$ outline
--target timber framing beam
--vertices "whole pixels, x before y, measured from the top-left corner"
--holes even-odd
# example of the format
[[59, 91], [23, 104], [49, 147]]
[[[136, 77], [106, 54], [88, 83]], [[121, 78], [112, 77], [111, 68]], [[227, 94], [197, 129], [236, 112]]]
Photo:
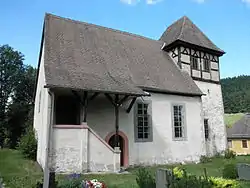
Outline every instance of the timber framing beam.
[[127, 113], [131, 113], [130, 112], [135, 102], [137, 97], [134, 97], [130, 103], [128, 109], [126, 111]]
[[76, 91], [72, 90], [72, 92], [77, 99], [78, 99], [81, 104], [81, 105], [85, 106], [84, 101], [83, 102], [80, 96]]
[[121, 106], [129, 97], [129, 95], [125, 95], [122, 99], [119, 100], [119, 94], [115, 94], [115, 99], [112, 98], [109, 94], [105, 93], [106, 98], [115, 106]]
[[[106, 98], [111, 102], [115, 109], [115, 133], [116, 131], [115, 138], [115, 146], [117, 147], [121, 146], [119, 144], [119, 111], [120, 107], [129, 97], [129, 95], [125, 95], [123, 98], [119, 99], [119, 94], [115, 94], [115, 95], [113, 99], [110, 94], [105, 93]], [[137, 98], [135, 97], [132, 99], [134, 100]], [[131, 107], [129, 108], [132, 108], [132, 105], [130, 104]]]
[[115, 106], [116, 106], [116, 104], [113, 99], [109, 94], [105, 93], [106, 98]]
[[83, 96], [84, 104], [85, 104], [84, 107], [84, 115], [83, 122], [87, 122], [87, 114], [88, 100], [89, 102], [88, 97], [88, 92], [86, 91], [84, 91], [84, 98]]
[[87, 120], [87, 109], [89, 100], [88, 97], [88, 92], [86, 91], [84, 91], [83, 100], [81, 97], [76, 91], [72, 90], [72, 92], [79, 101], [80, 103], [84, 108], [84, 113], [83, 122], [86, 122]]
[[100, 93], [97, 92], [93, 94], [89, 99], [91, 101], [95, 99]]
[[120, 105], [121, 105], [128, 99], [129, 95], [124, 96], [121, 100], [118, 101], [119, 106]]

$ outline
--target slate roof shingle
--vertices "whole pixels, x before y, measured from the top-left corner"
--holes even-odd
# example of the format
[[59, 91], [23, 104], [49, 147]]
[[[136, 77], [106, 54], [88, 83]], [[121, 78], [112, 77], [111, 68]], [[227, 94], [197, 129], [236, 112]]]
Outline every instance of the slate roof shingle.
[[219, 48], [202, 32], [188, 17], [184, 16], [178, 20], [168, 27], [165, 32], [164, 32], [160, 38], [160, 40], [165, 42], [167, 46], [178, 40], [191, 44], [192, 44], [208, 49], [216, 51], [222, 54], [226, 53], [225, 52]]
[[244, 116], [230, 127], [231, 128], [227, 128], [227, 137], [230, 138], [250, 138], [250, 114], [247, 114]]
[[162, 41], [154, 40], [133, 34], [82, 22], [68, 19], [49, 14], [46, 14], [45, 18], [44, 39], [44, 62], [46, 87], [58, 87], [85, 90], [107, 92], [122, 93], [136, 95], [145, 95], [143, 89], [149, 91], [163, 91], [167, 93], [185, 94], [199, 96], [203, 94], [189, 75], [187, 75], [178, 68], [166, 52], [161, 50], [163, 43]]

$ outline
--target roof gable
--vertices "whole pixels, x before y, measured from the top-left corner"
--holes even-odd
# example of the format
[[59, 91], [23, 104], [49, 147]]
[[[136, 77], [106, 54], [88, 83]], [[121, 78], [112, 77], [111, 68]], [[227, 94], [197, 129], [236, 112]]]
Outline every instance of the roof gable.
[[144, 37], [87, 23], [76, 21], [48, 14], [46, 14], [44, 36], [45, 44], [45, 75], [47, 87], [59, 87], [95, 91], [109, 92], [138, 95], [143, 95], [145, 90], [154, 90], [170, 93], [193, 95], [200, 96], [202, 93], [192, 79], [188, 77], [179, 70], [167, 53], [161, 50], [163, 42], [161, 41], [149, 39]]
[[207, 49], [212, 50], [216, 52], [219, 52], [222, 56], [225, 52], [219, 48], [201, 31], [188, 17], [184, 16], [175, 22], [167, 28], [160, 38], [160, 40], [165, 42], [167, 46], [177, 41], [181, 41], [186, 43], [191, 44]]

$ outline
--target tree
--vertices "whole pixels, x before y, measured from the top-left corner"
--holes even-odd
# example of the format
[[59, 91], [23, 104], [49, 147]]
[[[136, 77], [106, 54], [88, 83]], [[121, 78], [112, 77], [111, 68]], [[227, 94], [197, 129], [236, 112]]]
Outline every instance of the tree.
[[19, 139], [24, 132], [27, 128], [27, 127], [32, 128], [33, 122], [33, 95], [35, 87], [36, 69], [30, 66], [26, 66], [24, 71], [20, 76], [20, 82], [16, 87], [14, 91], [14, 94], [12, 98], [12, 102], [9, 106], [7, 110], [7, 119], [8, 131], [9, 143], [9, 147], [14, 148], [19, 140]]
[[16, 87], [19, 83], [19, 79], [18, 79], [20, 75], [23, 70], [23, 55], [19, 52], [14, 50], [14, 49], [7, 45], [2, 45], [4, 46], [0, 46], [0, 130], [0, 144], [2, 145], [4, 140], [2, 139], [6, 138], [6, 114], [8, 105], [11, 100], [14, 91]]
[[30, 118], [29, 114], [33, 107], [32, 100], [35, 84], [36, 69], [30, 66], [23, 65], [24, 56], [22, 53], [15, 50], [8, 45], [0, 46], [0, 145], [3, 145], [4, 142], [10, 146], [15, 147], [16, 143], [26, 127], [27, 126], [25, 122]]
[[224, 105], [225, 113], [237, 113], [241, 112], [243, 113], [250, 112], [250, 76], [243, 75], [241, 76], [230, 78], [226, 78], [221, 80], [222, 89]]

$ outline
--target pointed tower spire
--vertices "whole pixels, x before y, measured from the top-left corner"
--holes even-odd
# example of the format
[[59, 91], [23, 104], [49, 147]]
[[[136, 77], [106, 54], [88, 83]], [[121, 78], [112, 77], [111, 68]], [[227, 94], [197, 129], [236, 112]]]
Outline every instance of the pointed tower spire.
[[225, 52], [219, 48], [201, 31], [187, 16], [184, 16], [178, 20], [168, 27], [165, 32], [164, 32], [160, 38], [160, 40], [164, 41], [165, 43], [165, 48], [171, 48], [177, 44], [177, 43], [181, 43], [190, 44], [197, 47], [202, 48], [205, 50], [208, 50], [220, 56], [224, 54]]

